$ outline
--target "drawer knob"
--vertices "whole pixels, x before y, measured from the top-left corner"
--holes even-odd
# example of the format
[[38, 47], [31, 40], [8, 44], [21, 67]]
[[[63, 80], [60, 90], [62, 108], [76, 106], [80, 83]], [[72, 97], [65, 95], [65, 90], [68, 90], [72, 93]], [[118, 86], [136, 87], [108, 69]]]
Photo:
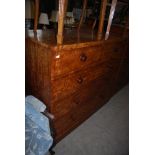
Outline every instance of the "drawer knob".
[[78, 83], [81, 84], [83, 83], [83, 78], [81, 77], [80, 76], [77, 80]]
[[80, 60], [83, 62], [85, 62], [87, 60], [87, 56], [85, 54], [81, 54], [80, 56]]

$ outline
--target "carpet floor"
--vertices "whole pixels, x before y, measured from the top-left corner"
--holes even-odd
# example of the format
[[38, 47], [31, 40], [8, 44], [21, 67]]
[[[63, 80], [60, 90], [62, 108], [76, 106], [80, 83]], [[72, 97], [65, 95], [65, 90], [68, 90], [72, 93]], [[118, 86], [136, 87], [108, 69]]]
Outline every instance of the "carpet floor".
[[110, 99], [108, 103], [101, 108], [88, 119], [72, 132], [62, 140], [55, 146], [53, 150], [55, 151], [56, 155], [128, 155], [129, 153], [129, 86], [126, 86], [116, 94]]

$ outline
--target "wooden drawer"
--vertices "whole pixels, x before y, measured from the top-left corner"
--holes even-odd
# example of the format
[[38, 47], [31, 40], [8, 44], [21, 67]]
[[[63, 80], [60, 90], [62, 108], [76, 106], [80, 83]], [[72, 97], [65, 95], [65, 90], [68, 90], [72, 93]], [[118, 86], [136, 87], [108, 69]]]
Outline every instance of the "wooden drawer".
[[111, 75], [113, 71], [112, 67], [109, 67], [107, 64], [103, 63], [96, 66], [83, 71], [78, 72], [73, 74], [71, 74], [62, 78], [57, 79], [52, 81], [52, 101], [54, 102], [63, 98], [69, 95], [74, 93], [81, 88], [92, 81], [100, 77], [101, 76], [105, 76], [103, 77], [109, 78]]
[[52, 62], [52, 79], [53, 79], [60, 75], [68, 74], [68, 73], [77, 71], [92, 65], [95, 63], [101, 62], [101, 60], [103, 61], [104, 56], [104, 52], [102, 46], [95, 46], [91, 47], [87, 47], [78, 49], [67, 50], [63, 50], [59, 52], [59, 56], [57, 58], [55, 57]]
[[76, 108], [76, 110], [68, 112], [67, 114], [62, 117], [55, 120], [54, 121], [54, 126], [56, 133], [56, 138], [55, 136], [56, 141], [60, 141], [58, 140], [61, 139], [70, 132], [84, 121], [92, 114], [97, 110], [103, 105], [105, 104], [105, 103], [102, 98], [101, 98], [97, 96], [91, 100], [87, 101], [87, 104], [84, 104]]
[[54, 102], [53, 105], [52, 113], [54, 114], [56, 119], [59, 118], [63, 117], [66, 114], [71, 111], [73, 111], [80, 107], [83, 107], [84, 105], [89, 106], [88, 101], [92, 100], [94, 97], [98, 95], [98, 96], [102, 95], [102, 98], [106, 100], [105, 98], [108, 96], [107, 94], [109, 90], [108, 89], [110, 85], [110, 78], [105, 77], [103, 76], [82, 88], [74, 94], [69, 97], [57, 102]]

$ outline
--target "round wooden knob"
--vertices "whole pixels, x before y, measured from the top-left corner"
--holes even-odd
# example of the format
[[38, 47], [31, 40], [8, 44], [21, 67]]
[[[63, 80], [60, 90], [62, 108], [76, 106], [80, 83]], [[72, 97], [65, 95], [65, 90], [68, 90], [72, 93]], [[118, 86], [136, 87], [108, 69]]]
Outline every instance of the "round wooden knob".
[[77, 80], [78, 83], [81, 84], [82, 84], [83, 80], [82, 76], [81, 78], [80, 76]]
[[80, 60], [83, 62], [85, 62], [87, 60], [87, 56], [85, 54], [81, 54], [80, 56]]

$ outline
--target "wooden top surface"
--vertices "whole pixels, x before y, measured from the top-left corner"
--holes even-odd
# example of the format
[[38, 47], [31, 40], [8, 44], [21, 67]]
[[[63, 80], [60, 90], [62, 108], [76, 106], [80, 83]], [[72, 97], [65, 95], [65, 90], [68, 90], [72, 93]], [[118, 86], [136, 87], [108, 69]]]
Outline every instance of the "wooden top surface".
[[[85, 46], [89, 46], [91, 43], [92, 47], [94, 45], [100, 44], [105, 42], [104, 37], [102, 41], [98, 41], [96, 37], [97, 32], [93, 32], [89, 29], [81, 29], [80, 31], [76, 31], [78, 30], [74, 28], [70, 29], [64, 29], [64, 41], [62, 46], [65, 47], [73, 46], [71, 47], [78, 46], [80, 47]], [[26, 38], [32, 38], [30, 39], [41, 44], [44, 46], [54, 48], [58, 47], [57, 46], [56, 37], [57, 33], [56, 30], [37, 30], [37, 37], [34, 33], [33, 30], [30, 30], [26, 31]], [[111, 31], [111, 33], [108, 40], [106, 42], [108, 41], [119, 40], [123, 37], [114, 32], [113, 34]]]

